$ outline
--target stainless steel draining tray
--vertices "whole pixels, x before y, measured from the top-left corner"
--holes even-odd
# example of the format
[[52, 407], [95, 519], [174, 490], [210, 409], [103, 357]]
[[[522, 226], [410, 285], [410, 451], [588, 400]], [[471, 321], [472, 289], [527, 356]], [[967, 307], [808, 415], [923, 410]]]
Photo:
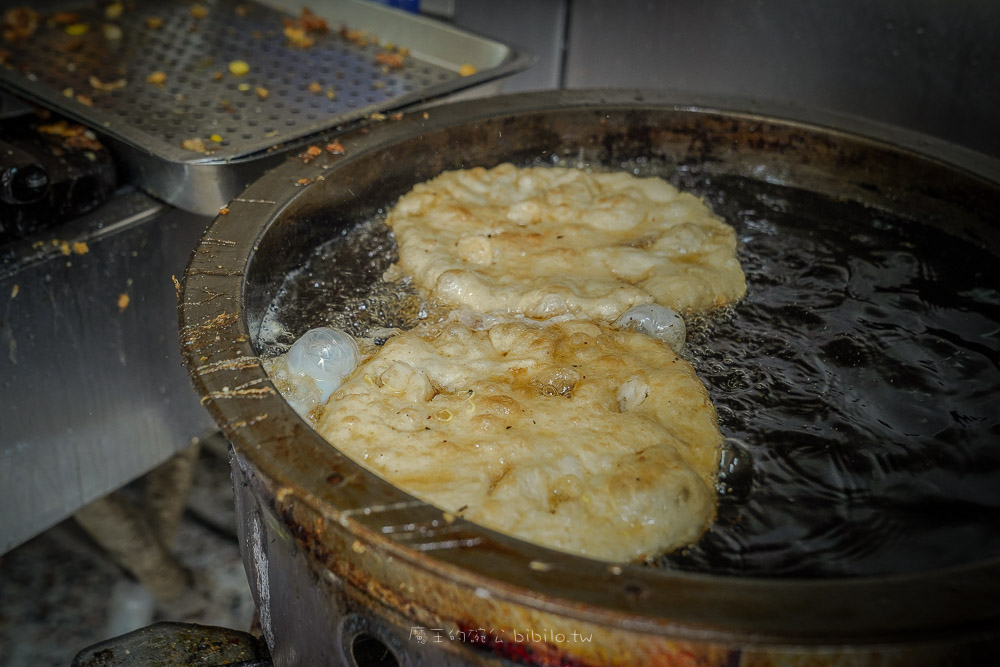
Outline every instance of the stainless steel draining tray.
[[[469, 86], [525, 68], [532, 58], [513, 48], [425, 18], [357, 0], [314, 0], [309, 9], [327, 21], [329, 33], [306, 32], [311, 44], [294, 43], [285, 32], [284, 19], [298, 18], [301, 3], [265, 0], [266, 4], [233, 0], [172, 1], [152, 3], [64, 2], [46, 0], [32, 5], [41, 17], [38, 27], [28, 38], [0, 40], [5, 67], [0, 68], [0, 84], [101, 131], [114, 145], [131, 180], [169, 202], [199, 212], [212, 213], [273, 160], [258, 160], [276, 149], [345, 123]], [[240, 61], [249, 67], [241, 74]]]

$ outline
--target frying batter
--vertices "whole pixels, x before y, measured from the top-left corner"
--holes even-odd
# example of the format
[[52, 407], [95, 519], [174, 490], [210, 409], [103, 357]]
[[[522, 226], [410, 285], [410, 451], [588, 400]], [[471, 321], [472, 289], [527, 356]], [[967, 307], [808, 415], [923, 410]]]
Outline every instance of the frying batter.
[[518, 168], [508, 163], [491, 169], [477, 168], [447, 172], [415, 187], [400, 199], [387, 218], [398, 243], [399, 261], [388, 277], [411, 274], [418, 285], [445, 303], [485, 312], [520, 313], [540, 319], [566, 313], [612, 322], [634, 305], [653, 302], [681, 311], [705, 310], [738, 300], [745, 294], [745, 279], [737, 258], [735, 230], [714, 216], [696, 196], [680, 192], [661, 178], [640, 178], [624, 173], [597, 173], [565, 168]]
[[546, 324], [520, 318], [499, 322], [455, 313], [447, 322], [423, 325], [393, 337], [337, 390], [321, 413], [317, 430], [341, 451], [395, 485], [444, 510], [505, 533], [555, 549], [611, 561], [648, 558], [696, 540], [715, 515], [714, 481], [721, 438], [713, 406], [692, 367], [662, 342], [640, 333], [618, 330], [590, 321], [556, 318]]

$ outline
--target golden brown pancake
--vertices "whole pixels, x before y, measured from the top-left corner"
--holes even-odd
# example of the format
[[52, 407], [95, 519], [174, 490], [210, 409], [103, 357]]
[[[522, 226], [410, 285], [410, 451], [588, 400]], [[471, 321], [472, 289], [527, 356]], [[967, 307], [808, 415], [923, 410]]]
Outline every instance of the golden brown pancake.
[[412, 275], [417, 285], [444, 303], [483, 312], [520, 313], [539, 320], [566, 313], [611, 322], [634, 305], [653, 302], [681, 311], [705, 310], [738, 300], [746, 292], [744, 276], [736, 256], [736, 237], [733, 228], [721, 221], [695, 196], [680, 192], [661, 178], [640, 178], [624, 173], [592, 173], [578, 169], [536, 167], [520, 168], [505, 163], [491, 169], [478, 168], [447, 172], [416, 186], [399, 200], [387, 219], [398, 243], [399, 261], [389, 276]]
[[477, 328], [466, 317], [455, 316], [442, 323], [422, 325], [393, 337], [334, 393], [320, 415], [318, 431], [344, 453], [398, 487], [446, 511], [516, 537], [555, 549], [613, 562], [647, 558], [696, 540], [715, 514], [714, 482], [721, 439], [713, 406], [692, 367], [661, 342], [638, 333], [617, 330], [591, 321], [556, 319], [545, 324], [519, 318]]

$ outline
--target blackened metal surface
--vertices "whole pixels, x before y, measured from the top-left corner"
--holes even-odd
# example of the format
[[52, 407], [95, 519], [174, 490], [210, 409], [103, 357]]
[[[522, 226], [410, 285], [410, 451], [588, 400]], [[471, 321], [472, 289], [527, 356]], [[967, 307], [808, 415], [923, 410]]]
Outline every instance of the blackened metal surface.
[[68, 123], [55, 117], [31, 114], [5, 121], [0, 127], [0, 245], [77, 217], [92, 210], [109, 198], [117, 185], [116, 170], [108, 150], [97, 141], [93, 133], [82, 126]]
[[149, 667], [186, 667], [190, 666], [217, 667], [237, 665], [241, 667], [270, 667], [272, 663], [266, 647], [262, 641], [247, 633], [217, 627], [175, 622], [160, 622], [124, 635], [110, 639], [80, 651], [72, 662], [73, 667], [126, 667], [132, 665], [145, 665]]
[[[996, 648], [1000, 562], [982, 561], [945, 571], [854, 579], [746, 580], [605, 564], [547, 551], [450, 517], [385, 483], [342, 456], [295, 415], [262, 372], [255, 343], [262, 316], [285, 274], [317, 243], [390, 204], [414, 184], [447, 169], [557, 156], [590, 164], [614, 164], [644, 155], [690, 169], [771, 181], [890, 209], [902, 205], [917, 207], [929, 221], [984, 246], [999, 248], [997, 230], [985, 225], [983, 214], [996, 200], [996, 182], [909, 151], [924, 139], [897, 132], [882, 135], [889, 143], [772, 116], [679, 104], [665, 96], [593, 92], [523, 95], [439, 108], [339, 138], [344, 150], [287, 162], [247, 189], [210, 228], [188, 270], [180, 314], [182, 350], [199, 392], [238, 453], [264, 484], [259, 494], [313, 565], [365, 592], [376, 603], [402, 611], [415, 627], [436, 623], [455, 631], [481, 626], [495, 630], [556, 630], [564, 639], [524, 645], [537, 664], [649, 664], [656, 658], [701, 660], [705, 664], [767, 664], [771, 656], [811, 657], [826, 665], [871, 658], [890, 664], [938, 664], [949, 654], [961, 665]], [[997, 175], [996, 166], [978, 156], [942, 148], [938, 155], [951, 157], [964, 168]], [[580, 631], [589, 632], [593, 642], [584, 645], [565, 639]], [[287, 638], [273, 634], [272, 649]]]

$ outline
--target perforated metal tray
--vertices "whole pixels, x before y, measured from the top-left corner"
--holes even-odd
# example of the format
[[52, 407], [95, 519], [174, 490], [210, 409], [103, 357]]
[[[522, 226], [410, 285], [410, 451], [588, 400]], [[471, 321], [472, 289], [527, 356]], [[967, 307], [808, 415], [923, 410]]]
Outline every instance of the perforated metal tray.
[[[0, 41], [5, 61], [0, 81], [9, 88], [99, 130], [119, 146], [131, 178], [159, 196], [186, 208], [209, 211], [221, 202], [216, 192], [228, 181], [241, 188], [246, 179], [218, 176], [190, 187], [193, 179], [205, 180], [204, 166], [224, 166], [253, 159], [300, 139], [379, 112], [396, 109], [522, 69], [532, 58], [507, 46], [423, 17], [356, 0], [315, 0], [309, 8], [328, 23], [329, 33], [308, 32], [312, 45], [294, 46], [285, 32], [285, 20], [299, 18], [300, 3], [267, 0], [267, 4], [229, 0], [194, 2], [122, 3], [121, 15], [107, 14], [108, 2], [65, 3], [48, 0], [34, 5], [43, 19], [31, 38]], [[376, 61], [380, 54], [399, 55], [400, 67]], [[245, 74], [234, 73], [230, 66], [239, 60], [249, 66]]]

